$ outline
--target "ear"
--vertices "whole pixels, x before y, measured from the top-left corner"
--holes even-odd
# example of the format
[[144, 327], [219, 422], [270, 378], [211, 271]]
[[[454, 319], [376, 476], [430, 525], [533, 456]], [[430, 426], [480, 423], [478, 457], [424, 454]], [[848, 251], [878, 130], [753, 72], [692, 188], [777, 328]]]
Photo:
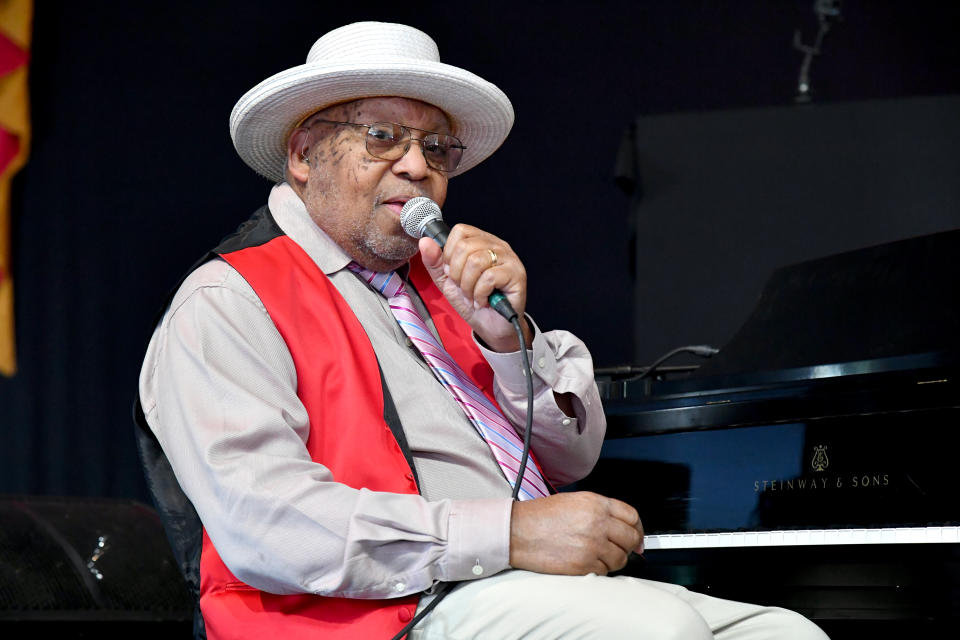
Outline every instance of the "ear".
[[290, 175], [299, 182], [305, 183], [309, 174], [310, 165], [307, 155], [309, 151], [309, 130], [301, 127], [294, 130], [288, 139], [287, 150], [287, 165]]

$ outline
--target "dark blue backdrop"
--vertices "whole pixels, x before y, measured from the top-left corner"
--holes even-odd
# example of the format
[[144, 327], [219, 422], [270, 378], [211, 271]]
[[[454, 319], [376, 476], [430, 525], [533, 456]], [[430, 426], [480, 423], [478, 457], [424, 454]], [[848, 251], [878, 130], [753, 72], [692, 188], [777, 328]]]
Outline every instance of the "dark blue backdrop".
[[[518, 116], [513, 134], [492, 160], [454, 181], [445, 213], [449, 221], [467, 220], [506, 237], [526, 260], [531, 281], [531, 310], [544, 328], [567, 327], [588, 340], [599, 366], [631, 361], [632, 343], [631, 275], [628, 266], [629, 201], [611, 179], [622, 130], [638, 115], [790, 103], [802, 56], [790, 46], [795, 28], [812, 40], [816, 25], [811, 0], [719, 2], [566, 1], [387, 4], [351, 9], [313, 2], [179, 2], [156, 3], [37, 3], [31, 75], [33, 134], [31, 161], [14, 183], [14, 264], [19, 374], [0, 381], [0, 493], [146, 497], [131, 437], [130, 405], [151, 320], [167, 289], [190, 263], [264, 201], [269, 185], [246, 168], [233, 152], [226, 127], [230, 107], [243, 92], [270, 74], [302, 62], [315, 37], [343, 23], [366, 19], [407, 22], [435, 36], [445, 62], [464, 66], [498, 84], [512, 99]], [[843, 3], [844, 20], [829, 36], [811, 71], [817, 100], [831, 101], [958, 92], [960, 60], [954, 38], [960, 24], [955, 3], [858, 0]]]

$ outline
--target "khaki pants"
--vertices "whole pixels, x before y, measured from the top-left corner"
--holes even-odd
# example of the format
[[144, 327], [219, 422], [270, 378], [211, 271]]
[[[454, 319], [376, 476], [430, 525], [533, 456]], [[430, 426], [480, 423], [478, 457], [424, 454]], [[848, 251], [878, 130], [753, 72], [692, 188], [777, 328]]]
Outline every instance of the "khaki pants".
[[[680, 586], [628, 577], [578, 576], [553, 576], [511, 569], [492, 577], [460, 584], [410, 633], [411, 640], [453, 640], [473, 638], [500, 640], [519, 638], [534, 640], [582, 639], [707, 640], [827, 640], [827, 636], [813, 623], [796, 613], [780, 608], [754, 605], [715, 598], [690, 591]], [[432, 596], [425, 596], [420, 603], [421, 609], [431, 601]]]

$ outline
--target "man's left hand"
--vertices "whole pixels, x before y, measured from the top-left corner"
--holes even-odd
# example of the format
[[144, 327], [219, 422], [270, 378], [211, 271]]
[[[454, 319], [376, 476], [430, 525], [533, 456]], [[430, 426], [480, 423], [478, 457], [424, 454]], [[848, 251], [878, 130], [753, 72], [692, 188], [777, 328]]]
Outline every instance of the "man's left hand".
[[512, 325], [489, 306], [488, 298], [495, 289], [499, 289], [507, 298], [516, 312], [524, 332], [526, 347], [531, 343], [532, 333], [524, 316], [527, 291], [526, 272], [519, 258], [507, 243], [495, 236], [470, 225], [458, 224], [451, 229], [443, 250], [430, 238], [420, 238], [419, 247], [424, 264], [437, 286], [461, 317], [465, 319], [480, 339], [493, 351], [510, 352], [520, 349], [516, 333]]

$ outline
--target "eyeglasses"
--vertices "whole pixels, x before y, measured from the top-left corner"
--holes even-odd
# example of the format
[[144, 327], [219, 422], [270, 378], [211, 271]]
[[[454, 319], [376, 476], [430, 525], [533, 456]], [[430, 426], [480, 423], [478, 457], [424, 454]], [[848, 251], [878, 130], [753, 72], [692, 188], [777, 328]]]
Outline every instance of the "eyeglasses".
[[419, 142], [427, 164], [434, 169], [445, 172], [452, 172], [457, 168], [466, 148], [456, 136], [419, 130], [426, 134], [419, 138], [413, 138], [411, 128], [395, 123], [383, 122], [364, 124], [323, 120], [319, 119], [310, 124], [322, 122], [329, 124], [367, 128], [365, 142], [367, 152], [374, 157], [386, 160], [398, 160], [408, 152], [412, 142]]

